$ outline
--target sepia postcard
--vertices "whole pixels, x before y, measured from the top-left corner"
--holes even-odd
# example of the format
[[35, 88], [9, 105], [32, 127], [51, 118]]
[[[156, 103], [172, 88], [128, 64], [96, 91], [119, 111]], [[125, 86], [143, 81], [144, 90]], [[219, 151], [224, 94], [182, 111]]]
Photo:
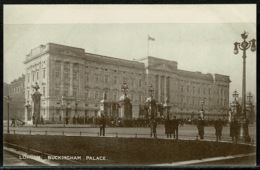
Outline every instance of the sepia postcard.
[[134, 166], [161, 167], [221, 167], [256, 166], [256, 15], [256, 4], [235, 5], [229, 5], [3, 5], [4, 50], [3, 119], [3, 167], [47, 167], [51, 166], [76, 167]]

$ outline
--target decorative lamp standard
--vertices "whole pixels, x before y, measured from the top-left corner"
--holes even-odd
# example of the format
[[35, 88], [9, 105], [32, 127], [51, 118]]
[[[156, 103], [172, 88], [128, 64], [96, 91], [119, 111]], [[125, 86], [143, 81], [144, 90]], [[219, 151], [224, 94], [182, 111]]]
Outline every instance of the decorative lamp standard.
[[151, 84], [149, 89], [148, 92], [150, 94], [151, 100], [153, 98], [153, 94], [154, 90], [152, 84]]
[[204, 112], [203, 108], [205, 101], [203, 100], [205, 99], [201, 100], [201, 110], [200, 115], [203, 120], [204, 118]]
[[7, 104], [7, 117], [8, 115], [7, 120], [7, 133], [10, 133], [9, 128], [9, 106], [11, 102], [12, 98], [11, 99], [9, 95], [6, 97], [5, 97]]
[[232, 106], [234, 107], [233, 111], [236, 117], [237, 115], [237, 102], [236, 97], [237, 99], [239, 95], [237, 91], [235, 90], [232, 95], [234, 98], [233, 105]]
[[124, 81], [122, 86], [121, 89], [124, 94], [124, 98], [125, 97], [127, 96], [128, 88], [128, 87], [125, 81]]
[[201, 100], [201, 104], [202, 108], [201, 106], [201, 111], [203, 111], [204, 101], [205, 100]]
[[250, 91], [247, 95], [248, 102], [251, 104], [251, 100], [253, 96]]
[[66, 105], [64, 103], [64, 96], [62, 96], [61, 101], [61, 105], [62, 115], [63, 123], [63, 127], [65, 127], [65, 121], [64, 112]]
[[171, 106], [169, 105], [169, 101], [167, 97], [166, 100], [166, 101], [164, 105], [163, 104], [163, 108], [166, 110], [167, 116], [168, 119], [170, 111]]
[[242, 43], [235, 42], [234, 45], [234, 54], [238, 54], [239, 51], [238, 48], [243, 51], [243, 56], [242, 54], [243, 62], [243, 71], [242, 88], [242, 110], [240, 122], [242, 126], [243, 124], [243, 129], [247, 131], [242, 131], [244, 132], [242, 136], [243, 138], [247, 137], [248, 133], [248, 128], [244, 126], [246, 126], [245, 119], [246, 121], [246, 50], [251, 47], [251, 51], [254, 52], [256, 49], [256, 41], [254, 38], [251, 40], [247, 42], [246, 40], [248, 36], [248, 33], [244, 31], [245, 32], [241, 34], [243, 41]]
[[78, 105], [77, 100], [75, 103], [75, 113], [77, 116]]

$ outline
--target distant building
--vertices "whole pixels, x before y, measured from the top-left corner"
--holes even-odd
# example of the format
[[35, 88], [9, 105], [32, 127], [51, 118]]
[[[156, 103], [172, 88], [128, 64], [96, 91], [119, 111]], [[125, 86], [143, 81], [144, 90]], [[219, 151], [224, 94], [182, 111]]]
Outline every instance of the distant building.
[[10, 85], [6, 83], [3, 83], [4, 87], [3, 88], [3, 97], [4, 95], [3, 103], [3, 107], [4, 105], [3, 110], [3, 119], [6, 120], [7, 120], [7, 113], [8, 115], [7, 110], [7, 104], [5, 99], [9, 94], [9, 87]]
[[[142, 114], [139, 109], [149, 95], [148, 90], [152, 83], [154, 90], [154, 96], [157, 101], [158, 106], [163, 104], [167, 97], [171, 106], [171, 114], [175, 114], [181, 116], [190, 116], [197, 113], [201, 108], [201, 99], [205, 100], [203, 108], [208, 115], [220, 115], [229, 109], [229, 76], [214, 74], [203, 74], [199, 72], [191, 72], [177, 69], [177, 62], [152, 57], [148, 57], [134, 61], [126, 60], [93, 54], [86, 53], [84, 49], [66, 46], [52, 43], [40, 46], [32, 50], [26, 57], [24, 64], [26, 65], [25, 84], [25, 100], [31, 102], [31, 95], [33, 91], [32, 85], [37, 81], [40, 87], [39, 92], [43, 94], [42, 99], [42, 106], [41, 113], [44, 118], [48, 120], [56, 120], [64, 116], [72, 117], [76, 114], [83, 116], [95, 116], [99, 111], [100, 102], [104, 93], [106, 94], [110, 109], [109, 116], [118, 116], [118, 99], [122, 96], [121, 87], [125, 80], [129, 88], [128, 95], [132, 102], [133, 108], [132, 107], [133, 117], [138, 117]], [[61, 108], [61, 97], [64, 96], [65, 111], [63, 116]], [[158, 116], [163, 115], [162, 110], [158, 110]], [[76, 102], [77, 104], [77, 113], [76, 110]]]
[[10, 85], [9, 88], [9, 94], [12, 99], [11, 101], [10, 108], [10, 117], [17, 116], [15, 117], [21, 120], [23, 120], [25, 119], [24, 114], [25, 106], [24, 108], [25, 102], [25, 90], [24, 86], [25, 80], [25, 76], [23, 73], [22, 76], [17, 79], [13, 80]]

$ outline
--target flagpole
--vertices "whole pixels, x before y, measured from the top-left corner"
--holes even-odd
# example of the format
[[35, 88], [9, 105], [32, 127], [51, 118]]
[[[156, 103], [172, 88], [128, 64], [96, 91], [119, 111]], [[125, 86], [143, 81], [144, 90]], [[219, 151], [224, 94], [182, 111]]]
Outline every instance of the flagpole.
[[149, 38], [147, 38], [148, 44], [148, 51], [147, 52], [149, 58]]

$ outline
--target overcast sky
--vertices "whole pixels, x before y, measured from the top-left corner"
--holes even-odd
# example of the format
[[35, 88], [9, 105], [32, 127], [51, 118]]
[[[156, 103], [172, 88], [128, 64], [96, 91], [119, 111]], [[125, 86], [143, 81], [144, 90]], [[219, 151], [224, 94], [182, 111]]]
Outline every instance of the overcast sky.
[[[245, 31], [249, 33], [248, 40], [256, 37], [256, 5], [138, 5], [126, 5], [122, 6], [102, 5], [97, 6], [93, 5], [82, 5], [78, 6], [64, 5], [32, 5], [4, 5], [4, 82], [10, 83], [14, 79], [25, 73], [25, 66], [23, 63], [26, 54], [30, 53], [30, 50], [42, 44], [46, 44], [50, 42], [76, 47], [84, 48], [86, 52], [99, 54], [113, 57], [132, 60], [147, 56], [147, 36], [149, 35], [155, 39], [155, 41], [150, 41], [149, 48], [149, 52], [150, 56], [176, 61], [178, 62], [178, 68], [190, 71], [200, 71], [203, 73], [221, 74], [230, 76], [231, 81], [230, 86], [230, 96], [233, 91], [237, 89], [241, 97], [242, 81], [242, 51], [237, 55], [233, 54], [234, 42], [242, 42], [241, 33]], [[249, 48], [247, 52], [247, 91], [251, 91], [255, 96], [256, 92], [256, 52], [251, 52]]]

